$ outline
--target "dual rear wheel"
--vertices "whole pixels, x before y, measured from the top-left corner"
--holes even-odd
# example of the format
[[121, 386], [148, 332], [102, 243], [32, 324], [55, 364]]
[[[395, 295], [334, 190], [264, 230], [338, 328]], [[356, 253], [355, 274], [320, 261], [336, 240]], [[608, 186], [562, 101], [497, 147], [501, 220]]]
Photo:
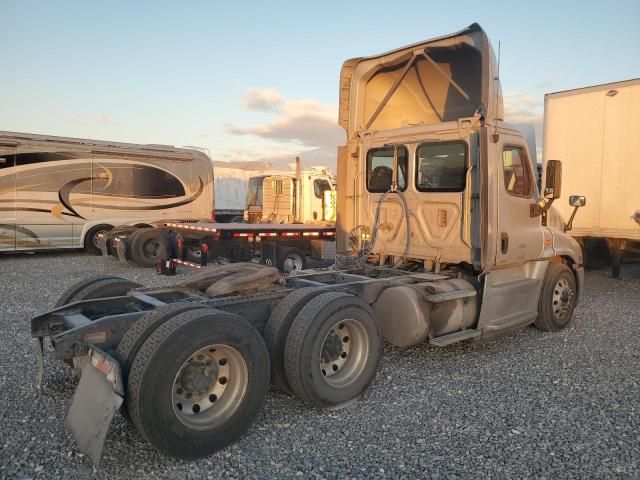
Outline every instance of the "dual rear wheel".
[[375, 314], [368, 304], [354, 295], [340, 292], [329, 292], [314, 288], [292, 291], [274, 310], [265, 329], [265, 339], [270, 353], [274, 384], [281, 389], [294, 394], [309, 404], [321, 408], [338, 408], [358, 397], [371, 383], [375, 377], [382, 350], [382, 340]]

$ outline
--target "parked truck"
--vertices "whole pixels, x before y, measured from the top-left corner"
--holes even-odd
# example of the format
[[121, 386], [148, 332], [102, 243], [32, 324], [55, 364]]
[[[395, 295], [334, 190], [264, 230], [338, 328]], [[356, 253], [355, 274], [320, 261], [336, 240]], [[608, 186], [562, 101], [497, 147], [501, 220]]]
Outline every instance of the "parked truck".
[[[298, 157], [296, 174], [285, 172], [275, 172], [248, 178], [248, 206], [245, 212], [246, 221], [235, 219], [231, 222], [206, 221], [192, 222], [177, 221], [157, 222], [142, 228], [130, 225], [118, 227], [100, 237], [98, 244], [104, 256], [114, 255], [124, 262], [131, 262], [144, 267], [157, 267], [160, 273], [175, 273], [178, 264], [198, 268], [206, 266], [211, 260], [228, 262], [259, 260], [264, 264], [276, 266], [286, 274], [306, 268], [307, 257], [326, 260], [335, 258], [335, 190], [332, 183], [329, 169], [314, 168], [302, 170]], [[226, 179], [241, 180], [241, 174], [225, 172], [216, 167], [213, 173], [226, 174]], [[227, 187], [226, 183], [216, 182], [216, 186]], [[219, 196], [216, 192], [216, 203]]]
[[325, 167], [312, 167], [307, 169], [290, 172], [274, 172], [267, 175], [257, 176], [250, 179], [245, 221], [253, 223], [295, 223], [316, 224], [335, 222], [336, 215], [335, 208], [335, 190], [330, 169]]
[[[631, 80], [547, 94], [545, 98], [544, 133], [544, 160], [562, 158], [564, 166], [563, 184], [566, 193], [579, 188], [589, 199], [589, 204], [574, 221], [572, 234], [584, 248], [587, 265], [597, 266], [604, 259], [611, 258], [613, 277], [619, 277], [621, 259], [640, 258], [640, 190], [637, 184], [640, 177], [640, 162], [637, 157], [640, 150], [640, 136], [636, 132], [640, 122], [640, 79]], [[557, 205], [558, 212], [565, 217], [571, 216], [570, 207], [562, 199]]]
[[[338, 150], [337, 264], [332, 268], [305, 270], [284, 278], [269, 266], [249, 264], [224, 265], [202, 270], [171, 287], [147, 288], [113, 276], [87, 280], [63, 292], [55, 309], [31, 319], [31, 333], [37, 341], [41, 369], [43, 338], [50, 337], [57, 357], [72, 363], [83, 372], [67, 420], [80, 448], [97, 463], [112, 416], [122, 404], [136, 427], [151, 444], [168, 455], [190, 458], [206, 455], [236, 440], [253, 421], [263, 404], [270, 381], [316, 408], [336, 408], [357, 398], [374, 381], [384, 340], [401, 347], [423, 343], [442, 347], [458, 342], [493, 338], [533, 324], [544, 331], [562, 330], [570, 321], [583, 286], [582, 255], [578, 244], [564, 230], [566, 226], [548, 215], [550, 204], [561, 195], [561, 163], [548, 160], [544, 193], [537, 190], [533, 157], [521, 132], [503, 121], [503, 103], [494, 55], [486, 33], [475, 23], [462, 31], [374, 56], [347, 60], [340, 75], [339, 122], [347, 134], [347, 144]], [[586, 199], [577, 195], [569, 200], [577, 209]]]

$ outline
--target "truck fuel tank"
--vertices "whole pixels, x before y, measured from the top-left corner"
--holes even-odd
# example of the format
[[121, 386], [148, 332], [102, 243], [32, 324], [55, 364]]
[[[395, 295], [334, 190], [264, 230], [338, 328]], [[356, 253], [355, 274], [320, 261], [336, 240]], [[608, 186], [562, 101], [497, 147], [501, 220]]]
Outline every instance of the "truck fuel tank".
[[479, 305], [476, 288], [470, 283], [461, 279], [452, 279], [390, 287], [383, 291], [378, 297], [374, 306], [384, 338], [396, 346], [406, 346], [415, 345], [429, 339], [470, 328], [474, 328], [478, 319]]

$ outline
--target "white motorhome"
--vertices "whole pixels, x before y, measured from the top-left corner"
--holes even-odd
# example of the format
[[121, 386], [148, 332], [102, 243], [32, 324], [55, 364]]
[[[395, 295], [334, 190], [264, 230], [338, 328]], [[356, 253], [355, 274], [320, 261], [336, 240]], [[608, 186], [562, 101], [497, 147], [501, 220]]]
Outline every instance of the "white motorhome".
[[213, 171], [210, 159], [200, 151], [160, 145], [141, 145], [0, 131], [0, 251], [32, 250], [66, 248], [84, 248], [98, 254], [97, 238], [115, 226], [126, 224], [145, 225], [151, 222], [165, 220], [201, 220], [210, 218], [213, 207]]
[[580, 189], [590, 201], [574, 222], [571, 235], [583, 245], [589, 266], [599, 266], [600, 261], [606, 260], [610, 249], [612, 256], [613, 277], [619, 277], [621, 257], [640, 254], [640, 190], [637, 185], [640, 175], [640, 163], [637, 158], [640, 147], [640, 137], [636, 131], [640, 123], [640, 79], [625, 81], [569, 90], [545, 95], [544, 146], [543, 150], [545, 164], [551, 159], [563, 159], [563, 197], [554, 205], [562, 216], [569, 218], [573, 211], [566, 201], [569, 194]]

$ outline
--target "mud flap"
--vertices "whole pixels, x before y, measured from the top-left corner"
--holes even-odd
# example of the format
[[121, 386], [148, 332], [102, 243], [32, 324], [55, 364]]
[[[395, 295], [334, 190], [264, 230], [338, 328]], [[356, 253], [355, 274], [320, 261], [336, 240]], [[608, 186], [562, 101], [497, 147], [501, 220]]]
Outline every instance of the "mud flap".
[[[116, 247], [115, 249], [116, 253], [116, 257], [118, 258], [120, 262], [127, 264], [126, 251], [126, 247], [125, 240], [122, 238], [116, 238]], [[113, 248], [113, 242], [112, 244], [112, 250]]]
[[98, 246], [100, 250], [103, 257], [108, 257], [107, 238], [107, 234], [102, 234], [104, 235], [101, 235], [98, 241]]
[[44, 364], [44, 341], [42, 337], [33, 338], [36, 345], [36, 355], [37, 371], [36, 376], [37, 386], [38, 390], [42, 391], [43, 384]]
[[123, 396], [119, 364], [112, 358], [100, 351], [93, 350], [79, 362], [82, 373], [67, 418], [67, 424], [77, 443], [80, 451], [88, 456], [92, 460], [94, 467], [98, 466], [101, 458], [105, 440], [113, 418], [123, 401]]

